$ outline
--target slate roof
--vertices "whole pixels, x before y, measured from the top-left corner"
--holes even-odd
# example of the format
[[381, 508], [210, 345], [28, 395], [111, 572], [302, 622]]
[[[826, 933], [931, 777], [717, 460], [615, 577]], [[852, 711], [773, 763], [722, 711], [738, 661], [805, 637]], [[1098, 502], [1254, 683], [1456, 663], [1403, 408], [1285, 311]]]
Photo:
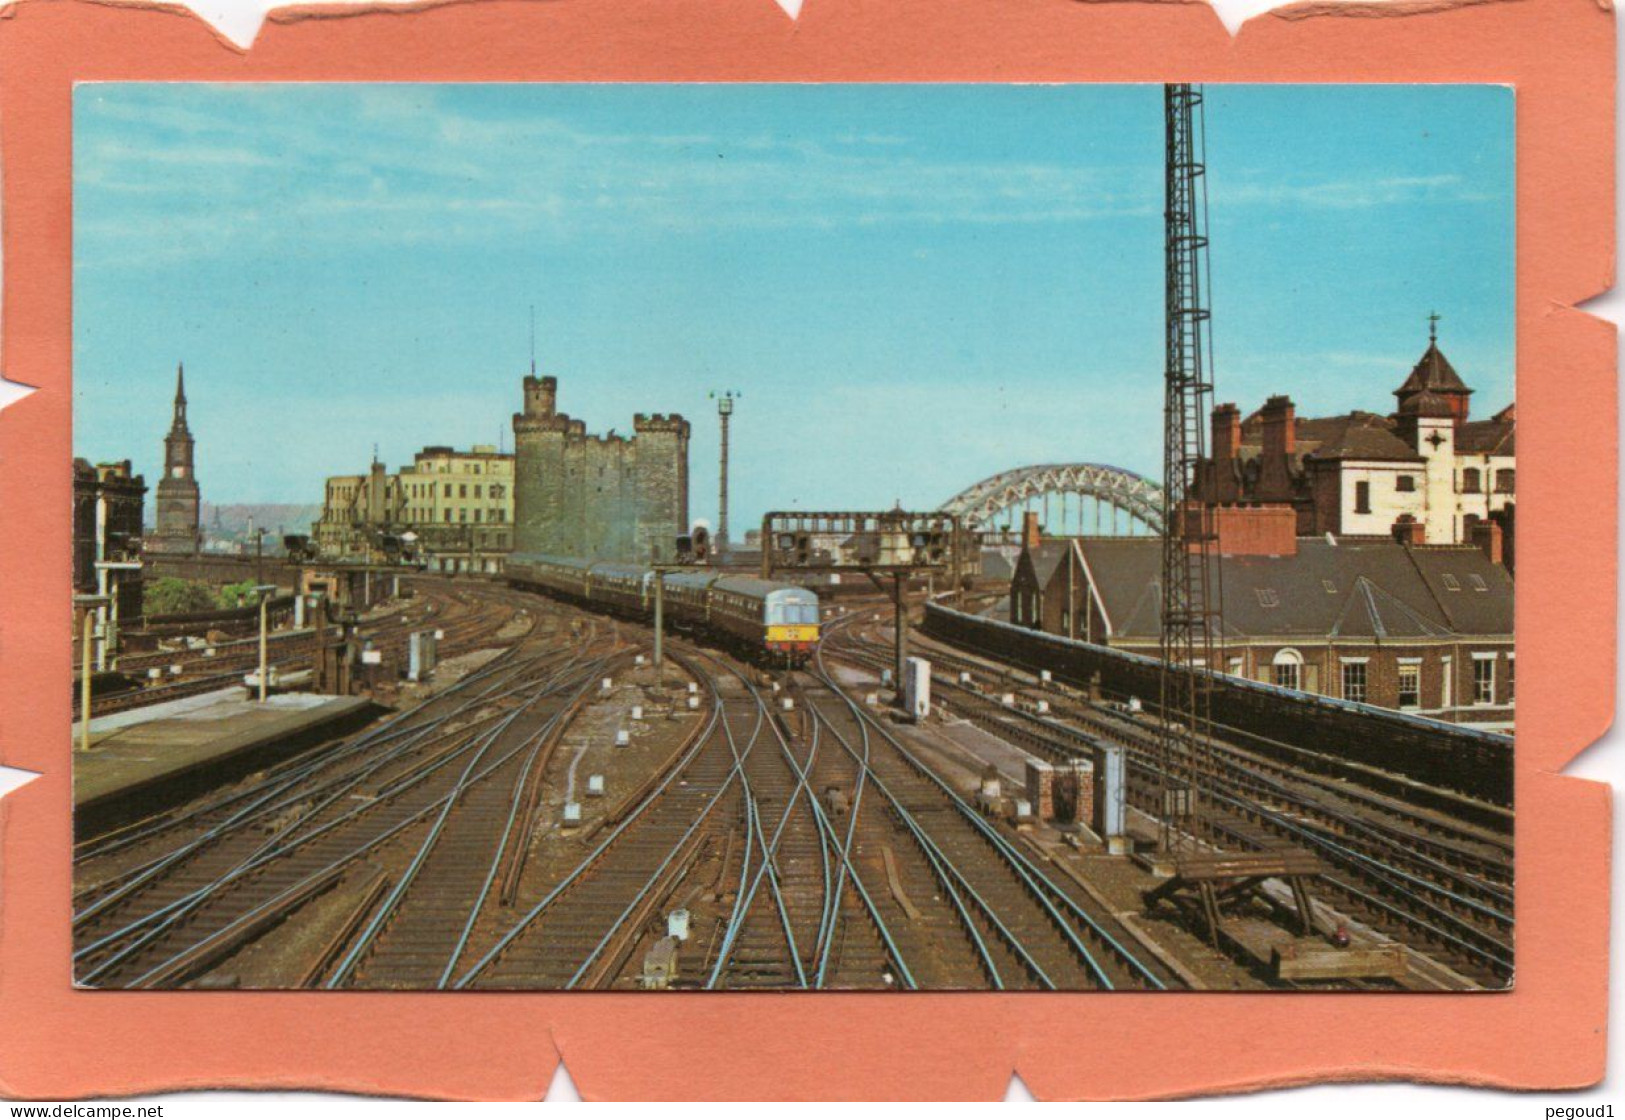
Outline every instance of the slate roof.
[[1434, 342], [1430, 342], [1429, 346], [1404, 383], [1394, 392], [1402, 401], [1406, 397], [1422, 391], [1442, 392], [1461, 395], [1472, 393]]
[[[1394, 432], [1395, 425], [1392, 418], [1360, 410], [1345, 414], [1319, 418], [1295, 417], [1293, 466], [1299, 465], [1304, 457], [1312, 455], [1319, 459], [1362, 459], [1420, 461], [1420, 457]], [[1262, 423], [1258, 412], [1244, 420], [1238, 457], [1243, 460], [1255, 459], [1262, 454]]]
[[1430, 389], [1426, 389], [1405, 396], [1400, 402], [1399, 413], [1427, 418], [1453, 418], [1456, 414], [1444, 394]]
[[1038, 586], [1043, 587], [1047, 586], [1056, 569], [1064, 560], [1068, 552], [1073, 546], [1072, 540], [1045, 539], [1036, 548], [1025, 553], [1030, 556]]
[[1456, 448], [1462, 452], [1502, 456], [1515, 456], [1516, 423], [1514, 418], [1501, 419], [1503, 414], [1489, 420], [1468, 422], [1461, 425], [1456, 434]]
[[[1473, 546], [1406, 547], [1393, 540], [1343, 540], [1333, 545], [1322, 538], [1299, 538], [1297, 556], [1229, 556], [1220, 563], [1226, 636], [1394, 640], [1511, 635], [1513, 622], [1513, 580], [1503, 567], [1491, 564], [1480, 550]], [[1079, 542], [1087, 568], [1104, 603], [1114, 638], [1155, 639], [1159, 633], [1161, 544], [1154, 538], [1084, 538]]]

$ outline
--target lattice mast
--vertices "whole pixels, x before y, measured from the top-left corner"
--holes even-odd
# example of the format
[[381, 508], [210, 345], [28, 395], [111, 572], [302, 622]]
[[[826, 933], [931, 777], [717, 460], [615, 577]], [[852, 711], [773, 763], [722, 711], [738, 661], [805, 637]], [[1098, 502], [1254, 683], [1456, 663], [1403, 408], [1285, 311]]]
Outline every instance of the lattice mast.
[[1208, 301], [1208, 246], [1202, 89], [1188, 84], [1165, 85], [1166, 170], [1165, 182], [1166, 358], [1165, 362], [1164, 521], [1161, 574], [1161, 641], [1159, 766], [1162, 774], [1162, 847], [1168, 850], [1192, 835], [1197, 810], [1197, 776], [1207, 770], [1210, 728], [1209, 689], [1197, 666], [1215, 668], [1214, 647], [1219, 618], [1214, 561], [1214, 512], [1203, 498], [1199, 473], [1206, 458], [1206, 428], [1212, 404], [1211, 319]]

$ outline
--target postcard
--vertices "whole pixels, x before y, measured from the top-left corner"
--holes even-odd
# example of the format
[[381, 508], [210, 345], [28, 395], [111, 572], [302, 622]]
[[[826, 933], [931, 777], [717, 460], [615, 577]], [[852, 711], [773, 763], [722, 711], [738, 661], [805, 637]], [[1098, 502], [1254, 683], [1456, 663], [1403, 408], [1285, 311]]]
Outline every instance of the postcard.
[[[50, 23], [82, 37], [28, 92], [7, 77], [7, 375], [39, 390], [5, 412], [9, 582], [40, 593], [7, 599], [5, 759], [43, 776], [6, 800], [6, 841], [42, 869], [8, 875], [7, 999], [66, 1008], [5, 1078], [22, 1095], [249, 1082], [458, 1097], [524, 1095], [562, 1054], [594, 1095], [805, 1095], [719, 1068], [745, 1039], [834, 1031], [809, 1073], [890, 1035], [912, 1038], [895, 1066], [852, 1066], [856, 1095], [978, 1094], [1017, 1068], [1040, 1096], [1162, 1096], [1327, 1078], [1410, 1076], [1529, 1087], [1582, 1084], [1598, 1076], [1606, 935], [1606, 792], [1552, 775], [1607, 719], [1613, 518], [1592, 495], [1612, 491], [1612, 336], [1571, 307], [1605, 274], [1563, 231], [1608, 228], [1608, 89], [1589, 121], [1552, 110], [1553, 90], [1608, 73], [1608, 16], [1564, 9], [1578, 61], [1564, 73], [1520, 37], [1541, 1], [1365, 19], [1292, 10], [1247, 28], [1227, 62], [1152, 28], [1222, 45], [1212, 13], [1122, 5], [1012, 15], [971, 3], [924, 45], [860, 63], [907, 19], [834, 4], [781, 41], [777, 10], [718, 16], [719, 38], [696, 56], [661, 38], [636, 58], [584, 12], [524, 9], [505, 28], [548, 47], [532, 61], [484, 53], [494, 6], [430, 7], [404, 17], [288, 15], [237, 56], [170, 11], [23, 4], [0, 40], [19, 59]], [[1069, 1039], [1110, 1055], [1152, 1035], [1204, 1040], [1200, 1060], [1067, 1063]], [[249, 1055], [207, 1025], [230, 1015], [315, 1026], [296, 1043]], [[668, 1059], [626, 1071], [614, 1050], [676, 1016], [696, 1027]], [[122, 1038], [96, 1072], [41, 1061], [94, 1022]], [[337, 1053], [347, 1020], [401, 1039], [396, 1058]], [[1033, 48], [1049, 27], [1098, 37], [1078, 59]], [[1448, 68], [1414, 53], [1453, 33], [1469, 46]], [[1103, 36], [1136, 44], [1138, 66], [1102, 61]], [[118, 30], [138, 28], [154, 55], [130, 66]], [[177, 1030], [194, 1040], [153, 1066], [149, 1048]], [[1567, 1016], [1532, 1048], [1518, 1024]]]

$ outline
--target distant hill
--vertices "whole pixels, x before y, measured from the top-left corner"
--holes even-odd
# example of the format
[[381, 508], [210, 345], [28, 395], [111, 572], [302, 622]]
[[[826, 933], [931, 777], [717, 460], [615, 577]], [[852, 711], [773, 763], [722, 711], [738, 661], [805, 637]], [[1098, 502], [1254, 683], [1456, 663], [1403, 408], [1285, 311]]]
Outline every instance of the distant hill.
[[207, 538], [233, 539], [245, 536], [251, 525], [265, 529], [279, 539], [282, 534], [310, 534], [312, 522], [321, 515], [321, 505], [310, 504], [272, 503], [249, 504], [215, 504], [203, 502], [200, 524]]

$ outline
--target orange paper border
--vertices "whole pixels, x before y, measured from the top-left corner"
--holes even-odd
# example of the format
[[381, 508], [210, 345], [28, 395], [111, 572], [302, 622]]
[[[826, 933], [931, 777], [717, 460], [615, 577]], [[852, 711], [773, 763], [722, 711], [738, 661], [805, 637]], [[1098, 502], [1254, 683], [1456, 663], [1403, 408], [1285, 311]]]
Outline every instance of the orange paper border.
[[[1614, 684], [1615, 338], [1609, 325], [1570, 309], [1612, 283], [1614, 31], [1607, 6], [1582, 0], [1293, 7], [1252, 21], [1233, 42], [1205, 3], [1044, 0], [810, 0], [794, 24], [767, 0], [483, 0], [404, 9], [290, 9], [273, 14], [252, 50], [242, 53], [185, 10], [72, 0], [25, 0], [0, 11], [4, 374], [39, 389], [0, 416], [0, 758], [44, 775], [0, 804], [0, 1094], [53, 1099], [207, 1086], [296, 1087], [455, 1098], [540, 1098], [562, 1053], [585, 1098], [997, 1098], [1015, 1070], [1040, 1098], [1139, 1098], [1338, 1079], [1411, 1078], [1514, 1087], [1575, 1087], [1598, 1080], [1604, 1055], [1609, 796], [1605, 787], [1554, 775], [1609, 724]], [[514, 80], [1500, 82], [1517, 86], [1518, 407], [1521, 420], [1518, 787], [1518, 975], [1515, 993], [1483, 996], [834, 994], [826, 995], [291, 994], [74, 992], [69, 986], [68, 545], [70, 498], [70, 91], [75, 80]]]

